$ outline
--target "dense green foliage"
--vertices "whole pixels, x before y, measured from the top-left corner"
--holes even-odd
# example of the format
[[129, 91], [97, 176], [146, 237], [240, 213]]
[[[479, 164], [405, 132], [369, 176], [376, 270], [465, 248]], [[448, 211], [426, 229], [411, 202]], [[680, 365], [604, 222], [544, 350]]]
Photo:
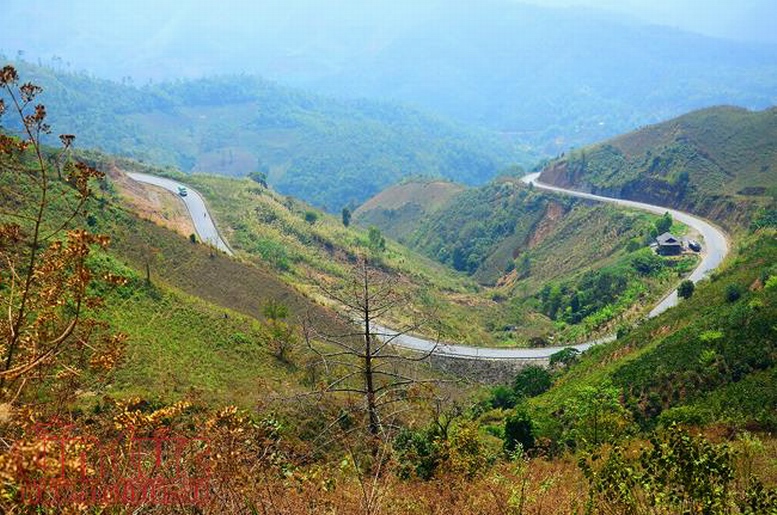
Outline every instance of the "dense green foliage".
[[[547, 282], [537, 295], [542, 311], [550, 318], [554, 320], [558, 319], [570, 324], [577, 324], [593, 314], [608, 320], [613, 315], [605, 312], [618, 312], [628, 309], [648, 290], [649, 279], [662, 277], [667, 279], [690, 271], [697, 261], [693, 258], [682, 258], [678, 260], [667, 260], [656, 255], [651, 249], [643, 248], [617, 263], [619, 264], [585, 272], [574, 280], [565, 283]], [[596, 321], [588, 320], [595, 325]]]
[[[724, 513], [744, 514], [771, 513], [777, 506], [775, 492], [764, 488], [763, 484], [746, 469], [737, 477], [735, 466], [735, 454], [728, 444], [713, 444], [701, 436], [691, 434], [685, 429], [674, 426], [651, 438], [649, 447], [641, 449], [637, 457], [630, 457], [623, 449], [616, 447], [603, 459], [595, 454], [591, 460], [580, 460], [580, 465], [590, 484], [589, 495], [589, 512], [598, 514], [687, 513], [713, 514]], [[744, 441], [745, 450], [749, 453], [757, 443]], [[735, 495], [737, 481], [744, 486]]]
[[513, 390], [517, 396], [524, 398], [534, 397], [543, 393], [551, 387], [552, 383], [552, 378], [550, 373], [546, 368], [535, 365], [530, 365], [523, 368], [515, 377], [513, 384]]
[[506, 418], [504, 430], [504, 448], [507, 453], [515, 453], [518, 448], [523, 451], [530, 451], [535, 445], [534, 430], [531, 419], [525, 408], [522, 407], [513, 411], [510, 416]]
[[755, 230], [760, 228], [771, 227], [777, 227], [777, 209], [772, 209], [768, 210], [763, 210], [756, 215], [750, 226], [750, 230]]
[[266, 180], [277, 189], [333, 211], [343, 205], [361, 202], [406, 175], [417, 174], [446, 177], [470, 184], [483, 182], [495, 176], [499, 168], [516, 160], [525, 162], [527, 156], [484, 131], [471, 130], [410, 109], [376, 102], [335, 100], [285, 88], [252, 76], [238, 75], [146, 85], [142, 88], [20, 63], [24, 75], [44, 87], [54, 126], [61, 132], [77, 134], [79, 148], [96, 147], [111, 153], [129, 156], [157, 165], [172, 165], [186, 171], [233, 175], [266, 174]]
[[[714, 275], [712, 280], [698, 283], [694, 295], [658, 319], [647, 322], [629, 332], [615, 342], [598, 347], [582, 357], [579, 365], [572, 367], [567, 378], [547, 394], [538, 398], [538, 405], [551, 411], [559, 410], [569, 397], [584, 386], [600, 384], [606, 380], [621, 391], [621, 402], [635, 422], [644, 428], [673, 421], [700, 424], [724, 421], [734, 424], [749, 424], [773, 430], [777, 421], [773, 407], [777, 401], [776, 390], [765, 386], [774, 373], [777, 344], [777, 288], [765, 286], [777, 272], [773, 264], [777, 261], [777, 249], [774, 230], [765, 229], [748, 238], [726, 269]], [[726, 392], [741, 402], [724, 402]], [[751, 397], [743, 393], [749, 389]]]
[[651, 201], [696, 212], [730, 226], [745, 228], [751, 223], [753, 214], [760, 208], [760, 213], [755, 217], [754, 226], [767, 226], [777, 198], [777, 109], [773, 108], [758, 112], [732, 107], [717, 107], [694, 112], [593, 146], [574, 151], [551, 162], [543, 169], [542, 180], [620, 197]]
[[481, 188], [465, 191], [452, 200], [447, 208], [435, 212], [415, 233], [411, 245], [457, 270], [473, 274], [479, 269], [498, 246], [508, 239], [518, 244], [527, 239], [533, 227], [543, 215], [548, 199], [540, 194], [532, 193], [515, 180], [494, 181]]
[[680, 298], [689, 298], [692, 296], [695, 289], [695, 284], [689, 280], [684, 280], [679, 286], [677, 291]]

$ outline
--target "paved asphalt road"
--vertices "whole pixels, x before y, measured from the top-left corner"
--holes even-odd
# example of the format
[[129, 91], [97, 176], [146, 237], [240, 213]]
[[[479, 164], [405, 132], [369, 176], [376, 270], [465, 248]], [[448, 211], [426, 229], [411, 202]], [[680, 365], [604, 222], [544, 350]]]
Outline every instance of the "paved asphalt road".
[[[719, 266], [729, 251], [729, 241], [727, 235], [719, 228], [705, 220], [687, 213], [668, 208], [632, 201], [600, 196], [551, 186], [538, 182], [539, 173], [524, 176], [523, 181], [543, 190], [558, 192], [592, 200], [611, 203], [621, 206], [646, 211], [659, 215], [669, 212], [673, 218], [691, 227], [700, 233], [703, 239], [702, 260], [689, 277], [694, 283], [702, 279], [711, 271]], [[648, 316], [652, 319], [678, 303], [677, 290], [675, 289], [650, 311]]]
[[394, 338], [391, 344], [421, 352], [433, 352], [437, 355], [457, 358], [481, 360], [546, 360], [553, 354], [563, 349], [571, 347], [581, 352], [597, 344], [614, 341], [616, 336], [607, 336], [587, 343], [565, 346], [559, 346], [539, 348], [499, 348], [466, 346], [433, 341], [407, 334], [397, 334], [394, 330], [372, 324], [379, 338]]
[[[537, 173], [528, 175], [523, 178], [524, 182], [533, 184], [538, 188], [603, 202], [613, 203], [620, 206], [662, 214], [668, 211], [675, 219], [697, 230], [703, 237], [702, 261], [689, 278], [695, 282], [705, 277], [707, 273], [718, 267], [730, 250], [727, 235], [721, 230], [710, 223], [695, 216], [668, 208], [563, 189], [537, 182]], [[568, 347], [572, 347], [582, 352], [594, 345], [615, 340], [613, 335], [589, 342], [570, 346], [559, 346], [531, 349], [490, 348], [440, 343], [406, 334], [398, 334], [394, 331], [384, 327], [374, 326], [380, 337], [393, 339], [392, 344], [422, 352], [432, 351], [436, 354], [451, 357], [482, 360], [545, 360], [558, 351]], [[178, 197], [185, 202], [201, 240], [212, 243], [225, 252], [232, 255], [231, 251], [219, 235], [201, 196], [194, 190], [187, 187], [189, 194], [185, 197]], [[172, 180], [139, 173], [127, 174], [134, 180], [159, 186], [177, 195], [178, 188], [185, 185]], [[649, 313], [648, 317], [654, 317], [678, 303], [677, 291], [673, 290]]]
[[[173, 180], [140, 173], [126, 173], [130, 178], [136, 181], [145, 183], [157, 186], [167, 190], [178, 196], [185, 204], [192, 219], [197, 234], [200, 240], [213, 245], [228, 254], [233, 256], [233, 253], [227, 244], [220, 236], [200, 194], [196, 191], [183, 184]], [[188, 193], [186, 197], [181, 197], [178, 193], [180, 187], [186, 187]]]
[[[537, 181], [539, 173], [524, 176], [523, 181], [540, 189], [571, 195], [597, 201], [606, 202], [629, 208], [642, 210], [657, 214], [670, 213], [673, 218], [697, 230], [703, 237], [702, 261], [692, 273], [689, 278], [697, 283], [711, 271], [718, 267], [729, 251], [728, 237], [723, 231], [707, 221], [686, 213], [668, 208], [632, 201], [606, 197], [564, 189], [544, 184]], [[399, 335], [390, 329], [378, 327], [382, 337], [392, 337], [396, 345], [423, 352], [429, 352], [433, 349], [436, 354], [459, 358], [487, 360], [515, 359], [528, 360], [543, 360], [567, 346], [559, 346], [531, 349], [508, 349], [475, 347], [458, 345], [438, 344], [428, 340], [408, 335]], [[679, 303], [676, 288], [649, 312], [648, 318], [655, 317]], [[611, 335], [586, 343], [571, 346], [582, 352], [594, 345], [613, 341], [615, 336]]]

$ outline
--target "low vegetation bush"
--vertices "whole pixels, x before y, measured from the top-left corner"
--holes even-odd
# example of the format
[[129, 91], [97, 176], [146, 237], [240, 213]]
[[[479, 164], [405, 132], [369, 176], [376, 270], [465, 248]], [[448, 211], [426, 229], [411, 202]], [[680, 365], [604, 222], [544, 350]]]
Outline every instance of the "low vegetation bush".
[[595, 514], [695, 513], [706, 514], [730, 513], [739, 514], [774, 513], [777, 508], [777, 491], [766, 487], [746, 470], [744, 477], [737, 477], [732, 449], [726, 444], [717, 445], [674, 424], [650, 439], [649, 445], [635, 454], [616, 446], [603, 456], [596, 452], [578, 462], [589, 483], [588, 513]]

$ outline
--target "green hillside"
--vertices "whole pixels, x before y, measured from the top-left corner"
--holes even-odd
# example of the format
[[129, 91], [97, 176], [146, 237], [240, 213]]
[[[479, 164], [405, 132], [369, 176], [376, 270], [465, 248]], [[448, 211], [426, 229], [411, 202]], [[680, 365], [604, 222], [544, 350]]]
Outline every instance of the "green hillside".
[[[229, 235], [237, 250], [257, 263], [244, 265], [210, 250], [114, 207], [99, 207], [96, 229], [113, 233], [112, 253], [143, 271], [148, 250], [153, 248], [152, 287], [143, 286], [142, 273], [117, 268], [132, 278], [129, 286], [118, 292], [106, 317], [144, 343], [128, 352], [128, 360], [115, 377], [117, 391], [180, 398], [192, 390], [215, 402], [232, 401], [255, 386], [257, 374], [262, 375], [262, 388], [283, 388], [291, 378], [270, 350], [248, 343], [262, 340], [262, 324], [244, 317], [241, 312], [257, 318], [268, 298], [280, 299], [296, 313], [319, 309], [283, 283], [300, 284], [312, 274], [349, 275], [347, 250], [364, 248], [363, 232], [349, 230], [323, 213], [312, 225], [304, 220], [305, 205], [279, 206], [285, 200], [265, 188], [258, 192], [254, 182], [199, 176], [198, 188], [208, 195], [215, 211], [227, 217], [226, 206], [233, 206], [233, 217], [246, 223], [242, 209], [279, 217], [266, 223], [286, 239], [291, 253], [299, 252], [285, 272], [253, 251], [241, 249], [241, 239], [234, 231]], [[777, 340], [769, 322], [774, 320], [776, 247], [774, 230], [764, 229], [747, 238], [728, 267], [700, 286], [691, 298], [658, 319], [624, 332], [617, 342], [596, 348], [558, 380], [552, 390], [534, 403], [537, 430], [555, 439], [562, 438], [565, 428], [544, 417], [563, 405], [585, 386], [606, 383], [622, 389], [632, 422], [646, 428], [676, 420], [701, 424], [725, 421], [734, 424], [756, 423], [768, 429], [775, 423], [771, 385]], [[443, 270], [390, 242], [382, 258], [386, 270], [405, 275], [416, 285], [426, 285], [444, 306], [445, 288], [455, 288], [463, 295], [467, 282], [442, 282], [446, 276]], [[586, 220], [592, 232], [581, 231], [576, 246], [600, 231], [597, 222], [647, 229], [654, 220], [646, 215], [620, 212], [607, 206], [575, 206], [576, 200], [541, 198], [543, 202], [570, 210], [568, 224], [557, 230], [560, 237]], [[623, 249], [597, 260], [597, 265], [585, 270], [606, 274], [629, 266], [656, 265], [637, 250], [622, 256]], [[572, 283], [582, 293], [586, 273], [548, 270], [546, 279], [536, 278], [536, 285]], [[317, 252], [331, 251], [329, 269], [313, 263]], [[228, 371], [249, 357], [255, 367], [236, 375]], [[290, 243], [302, 236], [317, 243], [304, 252]], [[490, 308], [492, 325], [499, 316], [499, 303]], [[323, 310], [319, 324], [337, 324]], [[440, 309], [439, 314], [460, 316], [450, 306]], [[176, 363], [165, 361], [170, 352], [176, 352]], [[652, 276], [635, 274], [643, 282], [649, 282]], [[728, 395], [741, 400], [737, 403], [724, 402]], [[279, 272], [288, 277], [284, 282], [273, 277]], [[253, 234], [258, 227], [252, 224], [245, 234]], [[542, 252], [542, 243], [527, 252]], [[296, 380], [305, 381], [302, 369]], [[465, 316], [470, 325], [476, 318]], [[615, 225], [612, 234], [622, 231]]]
[[464, 185], [443, 181], [421, 181], [412, 179], [385, 189], [358, 207], [353, 214], [354, 221], [364, 227], [376, 226], [388, 236], [406, 245], [409, 236], [417, 229], [418, 225], [425, 216], [447, 207], [452, 200], [464, 189]]
[[[544, 396], [537, 398], [535, 407], [548, 415], [561, 409], [565, 402], [583, 388], [606, 384], [616, 388], [632, 422], [644, 428], [652, 428], [657, 424], [668, 425], [673, 422], [698, 425], [719, 424], [755, 427], [771, 431], [777, 427], [777, 391], [773, 383], [777, 356], [777, 272], [777, 248], [774, 229], [763, 229], [744, 240], [726, 267], [698, 286], [692, 297], [659, 318], [641, 324], [613, 343], [597, 347], [586, 355]], [[547, 419], [548, 431], [562, 431], [551, 419]]]
[[[250, 410], [264, 396], [291, 388], [301, 390], [305, 375], [298, 339], [293, 362], [278, 359], [269, 338], [264, 308], [270, 302], [278, 302], [289, 308], [288, 322], [296, 328], [305, 316], [322, 329], [342, 332], [344, 327], [332, 312], [311, 301], [276, 277], [273, 272], [233, 260], [204, 246], [192, 244], [188, 238], [139, 218], [124, 208], [110, 181], [104, 179], [83, 212], [66, 226], [84, 226], [95, 232], [110, 235], [108, 250], [93, 249], [88, 261], [97, 277], [109, 273], [126, 278], [128, 283], [117, 288], [102, 286], [93, 292], [104, 297], [105, 308], [96, 313], [113, 331], [127, 335], [120, 364], [105, 384], [87, 382], [89, 389], [82, 394], [84, 402], [108, 392], [118, 399], [133, 395], [166, 403], [195, 398], [208, 405], [236, 404]], [[21, 206], [32, 204], [34, 189], [13, 181], [8, 158], [3, 156], [0, 161], [4, 173], [0, 177], [0, 224], [12, 223], [15, 214], [26, 213]], [[68, 211], [67, 188], [54, 183], [47, 207], [46, 231], [53, 231]], [[4, 267], [0, 292], [4, 299], [11, 293], [5, 280], [10, 271]]]
[[154, 84], [141, 87], [19, 63], [23, 74], [44, 88], [53, 126], [61, 133], [77, 134], [79, 148], [98, 148], [109, 153], [132, 157], [158, 166], [174, 166], [184, 171], [244, 176], [252, 172], [263, 172], [278, 190], [335, 212], [347, 204], [356, 205], [407, 175], [443, 177], [470, 184], [483, 182], [494, 176], [500, 168], [514, 162], [527, 163], [528, 154], [486, 131], [466, 129], [450, 122], [406, 108], [364, 100], [335, 100], [284, 87], [253, 76], [237, 75]]
[[[633, 317], [645, 309], [692, 268], [696, 260], [691, 256], [674, 259], [658, 258], [647, 247], [656, 232], [656, 217], [638, 212], [627, 212], [604, 204], [586, 202], [562, 195], [551, 195], [528, 187], [517, 178], [505, 176], [479, 188], [457, 189], [446, 183], [410, 182], [393, 187], [373, 198], [357, 210], [355, 219], [362, 224], [373, 224], [387, 234], [398, 234], [402, 242], [425, 255], [472, 277], [483, 289], [482, 295], [494, 300], [484, 321], [496, 340], [508, 344], [582, 339], [599, 331], [610, 330], [620, 317]], [[687, 229], [675, 224], [673, 230], [681, 234]]]
[[759, 209], [774, 209], [777, 196], [777, 108], [754, 112], [734, 107], [716, 107], [698, 111], [591, 146], [576, 150], [552, 161], [543, 168], [540, 179], [549, 183], [638, 200], [653, 201], [692, 211], [716, 220], [731, 228], [747, 227]]
[[[661, 291], [692, 263], [685, 257], [664, 260], [643, 247], [646, 237], [670, 221], [545, 195], [509, 177], [459, 194], [430, 216], [455, 207], [461, 216], [488, 212], [470, 232], [483, 249], [506, 238], [505, 222], [541, 212], [522, 252], [535, 252], [512, 280], [492, 289], [383, 237], [377, 227], [364, 231], [266, 187], [261, 176], [240, 180], [199, 174], [188, 178], [205, 196], [221, 229], [238, 252], [232, 258], [196, 241], [165, 202], [146, 202], [144, 214], [178, 229], [176, 233], [134, 213], [140, 197], [159, 195], [181, 202], [174, 193], [130, 186], [122, 170], [154, 171], [181, 178], [182, 174], [92, 152], [55, 152], [41, 146], [36, 136], [46, 128], [43, 107], [26, 117], [28, 141], [0, 136], [0, 354], [0, 511], [4, 513], [343, 513], [429, 514], [470, 513], [723, 513], [751, 515], [777, 511], [777, 391], [774, 387], [777, 340], [777, 229], [763, 225], [739, 232], [734, 256], [676, 307], [656, 318], [628, 325], [630, 305], [650, 301], [650, 287]], [[513, 344], [543, 344], [500, 325], [504, 321], [571, 337], [619, 323], [618, 339], [579, 356], [567, 349], [551, 356], [549, 367], [521, 368], [509, 385], [486, 389], [431, 370], [430, 365], [354, 329], [351, 319], [336, 317], [329, 307], [337, 296], [353, 295], [358, 316], [383, 321], [392, 308], [402, 311], [390, 323], [421, 315], [448, 328]], [[541, 263], [587, 242], [589, 248], [556, 271]], [[512, 295], [541, 270], [552, 276], [534, 296]], [[0, 81], [9, 92], [18, 85], [14, 70], [5, 68]], [[598, 259], [595, 254], [609, 239], [614, 251]], [[20, 94], [30, 97], [35, 89], [22, 85]]]
[[[242, 261], [260, 269], [277, 281], [324, 304], [331, 304], [316, 284], [342, 282], [358, 273], [358, 258], [366, 257], [378, 264], [382, 276], [396, 281], [398, 289], [408, 296], [407, 309], [385, 319], [397, 325], [427, 321], [417, 330], [431, 337], [442, 335], [447, 339], [481, 345], [493, 340], [482, 322], [494, 302], [483, 294], [481, 287], [469, 278], [386, 238], [378, 231], [375, 240], [371, 239], [370, 232], [357, 226], [344, 227], [341, 218], [326, 214], [301, 201], [280, 194], [250, 179], [239, 179], [199, 174], [187, 177], [174, 173], [176, 179], [187, 181], [205, 196], [221, 232]], [[217, 259], [204, 262], [205, 268], [191, 270], [191, 277], [209, 277], [218, 270], [227, 276], [243, 277], [244, 273], [232, 260]], [[130, 162], [100, 157], [96, 161], [120, 174], [122, 170], [136, 170], [139, 165]], [[193, 294], [210, 298], [206, 282], [192, 285], [198, 288]], [[142, 250], [130, 248], [128, 252], [142, 260]], [[126, 196], [139, 195], [121, 186], [121, 193]], [[176, 276], [178, 269], [174, 268], [164, 273]], [[245, 298], [251, 298], [248, 288]], [[243, 296], [235, 300], [245, 301]]]

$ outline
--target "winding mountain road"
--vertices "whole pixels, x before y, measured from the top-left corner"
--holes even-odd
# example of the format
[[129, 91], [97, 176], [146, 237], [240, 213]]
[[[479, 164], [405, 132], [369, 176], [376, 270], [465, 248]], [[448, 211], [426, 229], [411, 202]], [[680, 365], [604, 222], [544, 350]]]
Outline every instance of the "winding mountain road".
[[[696, 283], [721, 264], [730, 249], [728, 236], [719, 228], [704, 219], [674, 209], [621, 199], [607, 197], [551, 186], [538, 181], [539, 173], [524, 176], [523, 181], [537, 188], [596, 201], [610, 203], [627, 208], [646, 211], [657, 214], [670, 213], [673, 218], [691, 227], [700, 233], [703, 239], [702, 261], [688, 278]], [[595, 345], [613, 341], [616, 337], [612, 335], [581, 344], [528, 349], [478, 347], [440, 343], [407, 334], [397, 334], [394, 330], [379, 326], [374, 326], [380, 337], [394, 339], [391, 344], [421, 352], [433, 352], [437, 355], [454, 358], [484, 360], [546, 360], [553, 354], [563, 349], [571, 347], [581, 352]], [[187, 187], [189, 194], [185, 197], [179, 197], [186, 205], [201, 240], [212, 244], [230, 255], [232, 251], [220, 236], [200, 194], [187, 186], [174, 180], [138, 173], [127, 173], [133, 180], [161, 187], [177, 195], [180, 187]], [[657, 304], [649, 313], [649, 319], [657, 316], [678, 303], [676, 288]]]
[[[719, 228], [704, 219], [674, 209], [633, 201], [601, 196], [557, 187], [538, 182], [539, 172], [522, 177], [523, 181], [539, 189], [578, 197], [591, 200], [610, 203], [627, 208], [646, 211], [656, 214], [670, 213], [673, 218], [691, 227], [700, 233], [703, 239], [702, 260], [688, 278], [694, 282], [698, 282], [722, 263], [730, 248], [728, 236]], [[394, 337], [394, 344], [422, 352], [433, 352], [439, 355], [458, 358], [486, 360], [546, 360], [553, 354], [565, 348], [572, 347], [581, 352], [595, 345], [616, 340], [614, 334], [582, 344], [531, 349], [508, 349], [477, 347], [458, 345], [437, 344], [425, 339], [408, 335], [399, 335], [390, 329], [378, 327], [382, 337]], [[678, 303], [678, 290], [674, 289], [657, 304], [648, 315], [649, 319], [657, 316]]]
[[[699, 281], [720, 265], [728, 253], [730, 248], [729, 239], [726, 233], [709, 221], [684, 212], [669, 208], [633, 201], [614, 198], [560, 188], [538, 182], [539, 173], [525, 175], [522, 180], [526, 183], [547, 191], [556, 192], [591, 200], [609, 203], [628, 208], [641, 210], [661, 215], [667, 212], [675, 219], [699, 232], [703, 238], [702, 259], [700, 263], [688, 278], [695, 283]], [[671, 292], [651, 310], [648, 317], [652, 318], [677, 305], [678, 301], [677, 290]]]
[[[217, 229], [201, 195], [195, 190], [179, 182], [169, 179], [141, 173], [128, 172], [127, 176], [136, 181], [160, 187], [178, 196], [187, 208], [200, 241], [213, 245], [229, 255], [233, 255], [232, 251], [219, 234]], [[186, 188], [188, 194], [184, 197], [179, 195], [179, 188]]]

